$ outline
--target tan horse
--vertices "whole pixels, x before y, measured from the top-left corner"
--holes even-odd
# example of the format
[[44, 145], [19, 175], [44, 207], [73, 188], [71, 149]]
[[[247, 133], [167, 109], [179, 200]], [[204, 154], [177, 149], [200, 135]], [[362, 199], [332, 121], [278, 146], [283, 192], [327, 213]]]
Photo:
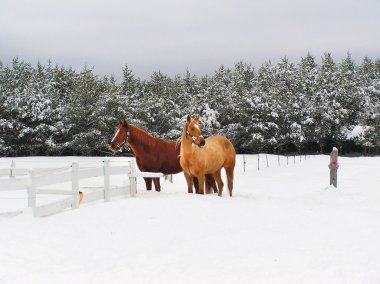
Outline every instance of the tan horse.
[[[204, 195], [204, 180], [206, 174], [212, 174], [216, 181], [218, 186], [218, 195], [221, 196], [223, 188], [223, 182], [221, 176], [221, 169], [224, 168], [226, 172], [228, 185], [229, 195], [232, 196], [234, 172], [236, 153], [232, 143], [226, 138], [222, 136], [212, 136], [206, 139], [201, 134], [201, 128], [199, 124], [199, 117], [196, 117], [193, 121], [189, 115], [182, 131], [182, 140], [180, 152], [180, 163], [184, 173], [188, 186], [188, 192], [192, 194], [193, 177], [197, 177], [199, 181], [199, 193]], [[210, 193], [210, 189], [206, 188], [206, 193]]]

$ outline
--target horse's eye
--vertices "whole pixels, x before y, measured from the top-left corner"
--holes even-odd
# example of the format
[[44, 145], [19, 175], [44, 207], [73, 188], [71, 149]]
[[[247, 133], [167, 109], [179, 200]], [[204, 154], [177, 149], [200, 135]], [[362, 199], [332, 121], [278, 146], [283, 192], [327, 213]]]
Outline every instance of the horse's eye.
[[191, 130], [194, 131], [196, 129], [193, 127], [191, 127]]

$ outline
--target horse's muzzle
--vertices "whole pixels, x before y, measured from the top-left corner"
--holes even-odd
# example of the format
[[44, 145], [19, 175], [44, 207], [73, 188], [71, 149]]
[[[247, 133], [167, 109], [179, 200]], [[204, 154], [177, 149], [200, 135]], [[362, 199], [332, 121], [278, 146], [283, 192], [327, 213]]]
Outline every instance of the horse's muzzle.
[[109, 143], [108, 146], [110, 150], [114, 153], [118, 152], [119, 150], [120, 152], [119, 146], [118, 148], [116, 143]]

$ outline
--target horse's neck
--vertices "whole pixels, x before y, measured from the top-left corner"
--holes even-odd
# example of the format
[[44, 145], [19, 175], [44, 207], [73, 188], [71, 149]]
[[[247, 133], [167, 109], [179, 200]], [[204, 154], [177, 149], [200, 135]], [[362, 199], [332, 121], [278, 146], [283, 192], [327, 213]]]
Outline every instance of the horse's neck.
[[[149, 141], [148, 136], [147, 138], [148, 135], [141, 130], [136, 127], [132, 125], [129, 125], [130, 137], [128, 143], [132, 149], [136, 156], [144, 153], [143, 149], [148, 145]], [[149, 137], [149, 138], [153, 138], [154, 137]]]

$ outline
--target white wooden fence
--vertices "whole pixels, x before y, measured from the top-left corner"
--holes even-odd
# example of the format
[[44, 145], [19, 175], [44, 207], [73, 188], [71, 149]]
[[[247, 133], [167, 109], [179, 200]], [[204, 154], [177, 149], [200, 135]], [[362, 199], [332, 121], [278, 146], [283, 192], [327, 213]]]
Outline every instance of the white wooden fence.
[[[28, 198], [28, 207], [32, 209], [34, 217], [42, 217], [51, 215], [62, 211], [68, 208], [75, 209], [79, 208], [80, 180], [97, 177], [103, 177], [105, 186], [92, 192], [86, 192], [81, 203], [87, 203], [102, 199], [106, 202], [110, 201], [111, 197], [130, 194], [131, 197], [135, 197], [137, 190], [136, 186], [138, 177], [144, 177], [157, 178], [165, 176], [162, 173], [136, 172], [136, 167], [133, 159], [129, 160], [129, 165], [114, 165], [110, 166], [110, 160], [106, 159], [103, 162], [103, 167], [80, 167], [78, 163], [74, 162], [70, 167], [55, 169], [37, 168], [39, 169], [20, 169], [16, 168], [4, 169], [0, 169], [0, 176], [9, 175], [9, 179], [1, 179], [1, 190], [18, 190], [27, 188]], [[38, 195], [65, 195], [70, 197], [42, 205], [37, 206]], [[111, 187], [111, 176], [125, 174], [129, 179], [129, 185], [122, 187]], [[66, 182], [71, 182], [71, 190], [63, 189], [46, 189], [40, 188], [50, 185], [65, 183]], [[22, 179], [17, 177], [24, 174]]]

